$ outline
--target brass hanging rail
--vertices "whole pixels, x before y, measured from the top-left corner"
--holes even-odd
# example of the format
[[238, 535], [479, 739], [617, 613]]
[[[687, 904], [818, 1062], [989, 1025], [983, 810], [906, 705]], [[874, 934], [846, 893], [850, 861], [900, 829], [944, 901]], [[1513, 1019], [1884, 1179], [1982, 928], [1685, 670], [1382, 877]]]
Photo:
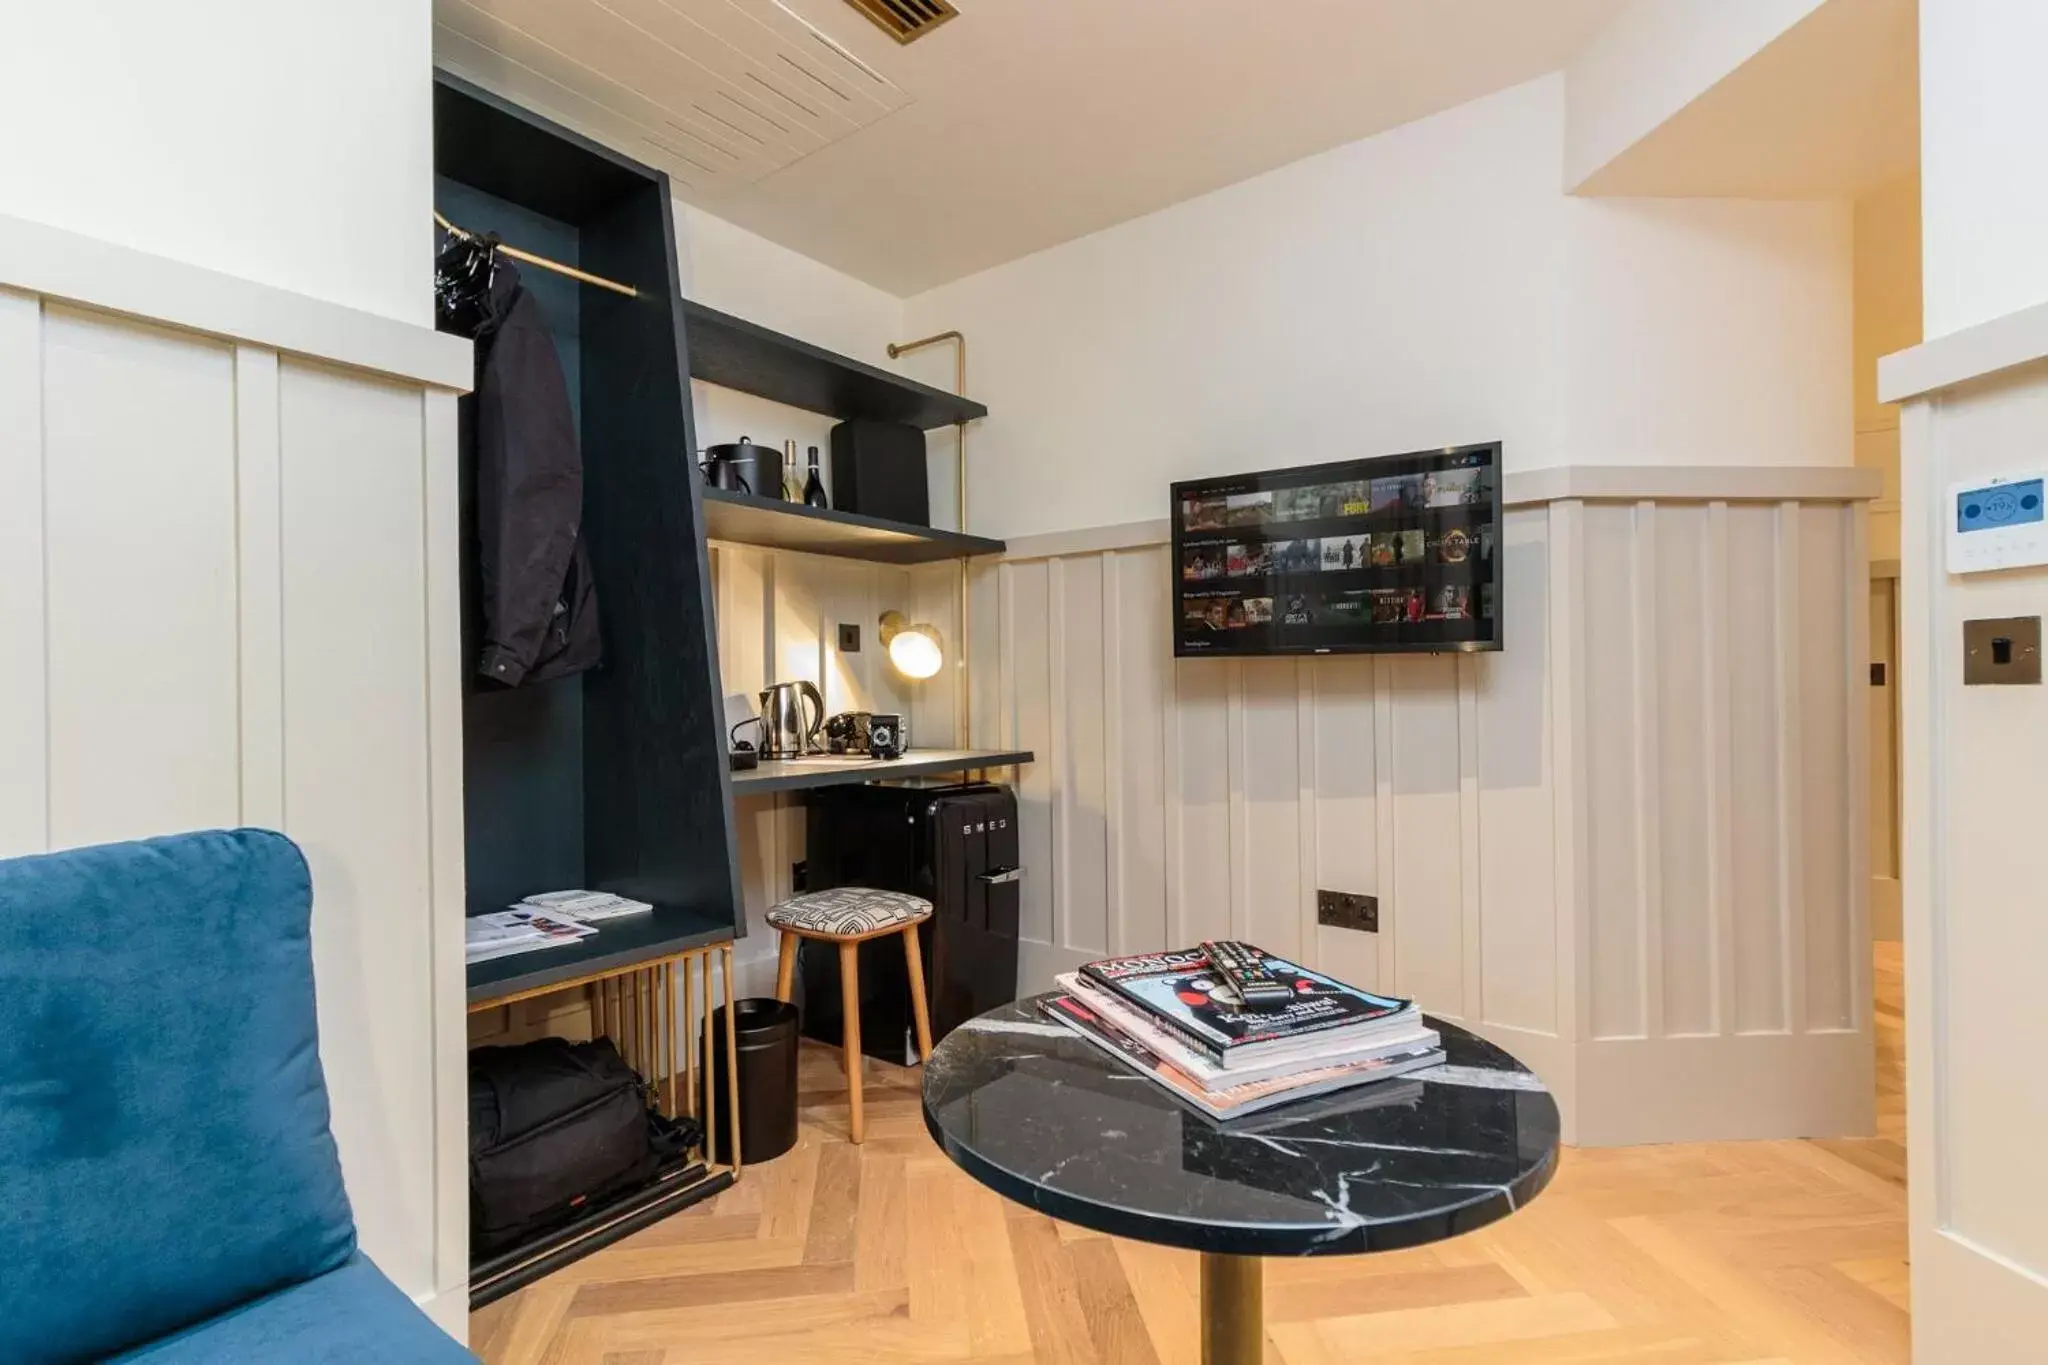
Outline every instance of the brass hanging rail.
[[[638, 297], [639, 292], [636, 288], [524, 251], [501, 242], [497, 249], [510, 258], [629, 297]], [[436, 209], [434, 216], [438, 225], [450, 234], [463, 239], [473, 239], [478, 235], [456, 226]]]

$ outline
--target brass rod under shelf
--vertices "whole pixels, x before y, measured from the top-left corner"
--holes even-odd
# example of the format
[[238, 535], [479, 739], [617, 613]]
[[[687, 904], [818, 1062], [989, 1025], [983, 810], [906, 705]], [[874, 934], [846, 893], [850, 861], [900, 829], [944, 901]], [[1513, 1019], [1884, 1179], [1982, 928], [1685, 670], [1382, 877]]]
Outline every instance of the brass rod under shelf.
[[[972, 705], [971, 680], [967, 672], [970, 632], [971, 567], [968, 557], [959, 558], [958, 592], [959, 608], [956, 630], [958, 656], [955, 663], [956, 744], [963, 748], [972, 747], [971, 712]], [[907, 342], [889, 344], [886, 349], [891, 359], [944, 342], [953, 342], [956, 350], [956, 397], [967, 398], [967, 343], [962, 331], [949, 330]], [[956, 422], [956, 531], [968, 535], [967, 421]]]
[[703, 1008], [702, 1035], [705, 1042], [702, 1129], [707, 1167], [711, 1164], [716, 1124], [717, 1101], [712, 1048], [715, 1035], [713, 1005], [713, 975], [710, 950], [699, 953], [702, 972]]
[[681, 995], [681, 1027], [684, 1058], [683, 1091], [683, 1113], [694, 1118], [698, 1111], [695, 1075], [697, 1052], [695, 1041], [693, 990], [690, 958], [686, 956], [680, 961]]
[[729, 1165], [736, 1179], [742, 1167], [741, 1142], [739, 1075], [736, 1041], [737, 1013], [733, 985], [733, 957], [731, 944], [724, 944], [719, 951], [722, 967], [726, 1020], [724, 1043], [728, 1067], [729, 1133]]

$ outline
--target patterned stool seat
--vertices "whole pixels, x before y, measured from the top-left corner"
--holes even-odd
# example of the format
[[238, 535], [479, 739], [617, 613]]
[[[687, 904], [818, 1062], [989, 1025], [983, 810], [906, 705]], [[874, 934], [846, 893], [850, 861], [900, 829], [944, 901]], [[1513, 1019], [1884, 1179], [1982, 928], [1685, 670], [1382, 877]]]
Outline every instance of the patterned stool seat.
[[914, 925], [930, 917], [934, 909], [929, 901], [909, 894], [861, 887], [843, 887], [796, 895], [772, 908], [766, 917], [769, 926], [807, 935], [854, 938]]

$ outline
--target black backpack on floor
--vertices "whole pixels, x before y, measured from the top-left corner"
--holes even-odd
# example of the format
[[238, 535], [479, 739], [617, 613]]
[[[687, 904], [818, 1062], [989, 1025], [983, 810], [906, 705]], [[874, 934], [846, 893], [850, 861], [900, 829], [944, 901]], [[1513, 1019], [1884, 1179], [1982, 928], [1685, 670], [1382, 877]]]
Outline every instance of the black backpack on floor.
[[499, 1250], [568, 1222], [612, 1197], [650, 1180], [663, 1165], [682, 1154], [688, 1138], [650, 1108], [647, 1083], [622, 1059], [609, 1038], [581, 1044], [551, 1037], [519, 1045], [482, 1047], [469, 1052], [471, 1223], [472, 1249], [478, 1254]]

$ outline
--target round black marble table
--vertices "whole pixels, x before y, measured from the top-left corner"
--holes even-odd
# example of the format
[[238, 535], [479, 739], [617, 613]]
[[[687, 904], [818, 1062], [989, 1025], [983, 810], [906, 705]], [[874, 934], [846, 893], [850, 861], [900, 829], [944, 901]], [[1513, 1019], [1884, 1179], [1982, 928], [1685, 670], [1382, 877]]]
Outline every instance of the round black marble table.
[[997, 1193], [1062, 1220], [1118, 1236], [1201, 1252], [1204, 1365], [1260, 1361], [1263, 1335], [1261, 1257], [1355, 1254], [1409, 1247], [1447, 1239], [1508, 1216], [1546, 1187], [1557, 1163], [1560, 1115], [1551, 1096], [1534, 1074], [1501, 1049], [1453, 1025], [1430, 1019], [1442, 1036], [1447, 1062], [1428, 1071], [1301, 1101], [1222, 1124], [1199, 1113], [1023, 1001], [981, 1015], [948, 1034], [925, 1065], [922, 1095], [926, 1128], [953, 1162]]

